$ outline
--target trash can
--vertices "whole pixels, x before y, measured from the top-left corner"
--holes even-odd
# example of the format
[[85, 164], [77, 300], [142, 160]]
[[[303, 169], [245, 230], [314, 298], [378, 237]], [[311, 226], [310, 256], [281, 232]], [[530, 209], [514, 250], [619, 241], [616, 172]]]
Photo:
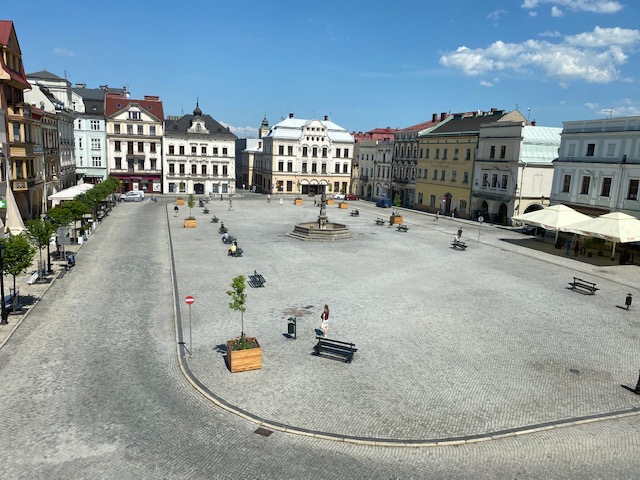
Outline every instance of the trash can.
[[288, 320], [289, 322], [287, 326], [288, 328], [288, 334], [293, 336], [294, 339], [297, 338], [296, 333], [297, 335], [296, 328], [296, 318], [294, 317], [289, 317]]

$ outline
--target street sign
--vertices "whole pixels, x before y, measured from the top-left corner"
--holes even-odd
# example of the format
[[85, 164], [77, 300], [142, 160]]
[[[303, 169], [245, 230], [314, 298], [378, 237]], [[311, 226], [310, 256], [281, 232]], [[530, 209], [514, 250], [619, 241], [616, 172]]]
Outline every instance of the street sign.
[[6, 209], [6, 201], [3, 197], [1, 200], [0, 198], [0, 208]]
[[185, 301], [186, 304], [190, 305], [194, 303], [194, 297], [189, 295], [190, 296], [186, 296]]

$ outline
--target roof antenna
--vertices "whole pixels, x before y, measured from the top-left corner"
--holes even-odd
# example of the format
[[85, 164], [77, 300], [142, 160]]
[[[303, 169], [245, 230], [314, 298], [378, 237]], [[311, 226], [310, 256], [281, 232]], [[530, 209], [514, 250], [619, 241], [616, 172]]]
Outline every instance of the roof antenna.
[[612, 118], [613, 108], [611, 107], [607, 109], [603, 109], [603, 112], [608, 113], [609, 113], [609, 119], [611, 119]]
[[528, 109], [527, 122], [529, 122], [531, 107], [528, 107]]

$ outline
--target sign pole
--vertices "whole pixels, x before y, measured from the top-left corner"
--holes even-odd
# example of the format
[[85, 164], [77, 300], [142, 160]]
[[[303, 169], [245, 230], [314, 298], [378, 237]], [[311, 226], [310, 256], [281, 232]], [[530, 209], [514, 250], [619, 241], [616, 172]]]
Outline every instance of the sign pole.
[[192, 332], [191, 323], [192, 325], [191, 318], [191, 304], [189, 304], [189, 340], [190, 338], [189, 345], [190, 355], [193, 350], [192, 347]]
[[480, 241], [480, 234], [481, 226], [484, 220], [483, 216], [481, 216], [478, 219], [479, 225], [478, 240], [478, 244]]

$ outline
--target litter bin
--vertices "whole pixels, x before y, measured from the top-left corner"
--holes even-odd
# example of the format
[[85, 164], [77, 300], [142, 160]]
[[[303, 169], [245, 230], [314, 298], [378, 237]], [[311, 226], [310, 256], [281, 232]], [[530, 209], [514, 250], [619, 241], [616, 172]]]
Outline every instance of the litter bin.
[[296, 329], [297, 331], [296, 318], [294, 317], [289, 317], [288, 320], [289, 322], [287, 328], [288, 326], [288, 333], [289, 335], [293, 335], [294, 340], [295, 339], [297, 338], [297, 334]]

